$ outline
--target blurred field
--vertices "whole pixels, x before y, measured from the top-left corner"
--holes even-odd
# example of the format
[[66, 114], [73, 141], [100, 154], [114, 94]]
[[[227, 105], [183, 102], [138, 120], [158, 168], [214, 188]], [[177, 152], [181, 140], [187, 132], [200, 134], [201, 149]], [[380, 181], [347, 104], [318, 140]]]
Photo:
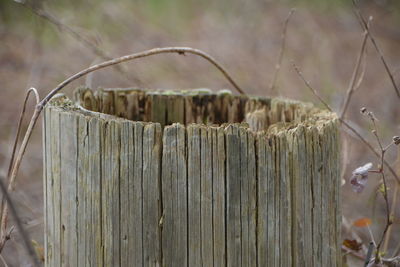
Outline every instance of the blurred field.
[[[291, 61], [296, 63], [310, 82], [335, 109], [339, 110], [346, 91], [362, 40], [362, 30], [347, 1], [319, 1], [315, 0], [289, 1], [245, 1], [241, 0], [205, 1], [185, 0], [117, 1], [39, 1], [48, 12], [111, 55], [118, 56], [156, 47], [171, 46], [188, 46], [200, 49], [212, 55], [223, 64], [247, 93], [257, 95], [271, 95], [269, 89], [281, 44], [282, 23], [293, 6], [297, 8], [289, 24], [285, 55], [277, 84], [281, 96], [313, 102], [320, 105], [308, 91], [293, 69]], [[0, 0], [0, 171], [6, 173], [13, 138], [25, 90], [30, 87], [36, 87], [42, 97], [64, 79], [78, 71], [102, 60], [75, 39], [48, 22], [38, 17], [16, 2]], [[137, 60], [123, 65], [129, 74], [142, 82], [135, 83], [126, 79], [113, 69], [102, 70], [69, 86], [64, 92], [71, 96], [72, 89], [79, 85], [85, 84], [93, 88], [102, 87], [186, 88], [207, 87], [215, 90], [230, 87], [216, 70], [202, 59], [193, 56], [161, 55]], [[388, 144], [394, 135], [399, 135], [400, 110], [399, 102], [376, 52], [369, 42], [365, 79], [349, 105], [348, 118], [363, 135], [376, 144], [370, 133], [370, 124], [358, 111], [363, 106], [374, 112], [379, 121], [379, 132]], [[43, 239], [43, 219], [41, 127], [38, 123], [19, 173], [17, 189], [14, 195], [22, 218], [33, 239], [42, 245]], [[361, 1], [362, 10], [365, 16], [373, 15], [372, 30], [394, 74], [400, 73], [400, 5], [397, 1]], [[348, 184], [343, 186], [342, 195], [343, 215], [350, 221], [362, 217], [371, 217], [374, 221], [372, 229], [378, 239], [384, 218], [384, 207], [381, 195], [374, 199], [378, 178], [372, 177], [366, 191], [361, 194], [353, 193]], [[355, 138], [343, 131], [343, 136], [347, 141], [343, 146], [343, 151], [348, 154], [344, 163], [345, 178], [350, 177], [353, 169], [367, 162], [377, 162], [376, 158]], [[3, 255], [9, 266], [24, 266], [29, 262], [16, 231], [5, 248]], [[389, 247], [392, 251], [399, 240], [399, 213], [397, 208], [397, 222], [393, 228]], [[355, 229], [368, 243], [368, 233], [362, 229]], [[394, 148], [387, 156], [390, 162], [394, 162], [396, 152]], [[400, 75], [395, 75], [396, 81], [400, 85]]]

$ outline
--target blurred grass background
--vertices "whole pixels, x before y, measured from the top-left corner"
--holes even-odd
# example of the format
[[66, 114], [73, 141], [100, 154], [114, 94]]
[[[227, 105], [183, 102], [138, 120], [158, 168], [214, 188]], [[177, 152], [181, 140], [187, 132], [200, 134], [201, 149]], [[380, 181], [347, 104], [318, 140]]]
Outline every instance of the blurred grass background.
[[[280, 96], [318, 103], [305, 87], [291, 66], [291, 60], [296, 63], [310, 82], [331, 105], [338, 111], [343, 100], [362, 40], [362, 30], [352, 10], [351, 0], [292, 0], [282, 1], [252, 0], [222, 0], [218, 1], [172, 0], [60, 1], [41, 0], [30, 2], [47, 12], [111, 55], [118, 56], [156, 47], [169, 46], [188, 46], [200, 49], [212, 55], [223, 64], [248, 94], [271, 95], [269, 88], [280, 48], [283, 23], [291, 8], [295, 7], [296, 11], [289, 24], [284, 59], [277, 83]], [[34, 14], [17, 2], [9, 0], [0, 0], [0, 163], [0, 171], [6, 171], [16, 127], [16, 123], [26, 89], [33, 86], [37, 88], [42, 97], [60, 82], [78, 71], [102, 60], [89, 49], [65, 32]], [[187, 88], [208, 87], [215, 90], [230, 87], [215, 69], [203, 60], [193, 56], [161, 55], [127, 63], [123, 66], [131, 76], [141, 80], [140, 84], [126, 79], [113, 69], [102, 70], [93, 74], [89, 79], [81, 79], [63, 91], [71, 96], [71, 89], [84, 83], [94, 88], [101, 87]], [[348, 118], [355, 127], [374, 144], [368, 121], [360, 115], [359, 109], [364, 106], [375, 113], [379, 121], [380, 135], [389, 143], [393, 135], [399, 135], [400, 110], [399, 102], [376, 52], [369, 42], [368, 46], [366, 74], [361, 87], [353, 97], [348, 113]], [[22, 218], [33, 239], [43, 244], [43, 220], [41, 128], [38, 123], [19, 174], [15, 195]], [[365, 0], [359, 2], [364, 16], [373, 15], [372, 30], [399, 85], [400, 57], [400, 0]], [[378, 239], [384, 218], [382, 197], [376, 195], [377, 178], [372, 178], [367, 190], [360, 195], [353, 193], [347, 184], [342, 187], [343, 214], [350, 221], [363, 217], [374, 218], [373, 230]], [[367, 162], [378, 162], [371, 153], [355, 138], [344, 131], [342, 137], [347, 140], [342, 149], [348, 155], [344, 164], [346, 179], [350, 176], [353, 169]], [[3, 255], [10, 266], [22, 266], [29, 263], [16, 232], [7, 245]], [[393, 228], [389, 247], [393, 250], [399, 240], [399, 219]], [[388, 153], [388, 160], [394, 161], [397, 153], [394, 149]], [[368, 242], [368, 233], [361, 229], [356, 229], [363, 238]], [[391, 181], [389, 195], [394, 185]]]

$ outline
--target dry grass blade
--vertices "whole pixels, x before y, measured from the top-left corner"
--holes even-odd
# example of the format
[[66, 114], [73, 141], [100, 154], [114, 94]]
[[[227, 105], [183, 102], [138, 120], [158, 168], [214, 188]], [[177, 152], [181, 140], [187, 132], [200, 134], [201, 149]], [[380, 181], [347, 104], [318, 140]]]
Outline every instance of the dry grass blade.
[[375, 49], [379, 55], [382, 62], [389, 77], [395, 91], [398, 97], [400, 98], [400, 92], [397, 86], [391, 71], [384, 57], [382, 52], [379, 47], [377, 43], [368, 26], [368, 24], [359, 9], [355, 0], [352, 0], [354, 5], [355, 11], [365, 31], [367, 32], [370, 39]]
[[295, 11], [295, 10], [296, 9], [292, 8], [289, 13], [284, 23], [283, 32], [282, 30], [281, 39], [281, 45], [277, 63], [275, 67], [275, 71], [273, 77], [270, 87], [270, 90], [271, 92], [276, 91], [276, 84], [283, 59], [286, 45], [286, 35], [289, 21], [292, 15]]
[[[365, 65], [364, 63], [364, 68], [359, 76], [359, 72], [360, 68], [363, 58], [365, 63], [366, 45], [368, 36], [368, 32], [364, 31], [362, 44], [358, 55], [355, 67], [353, 71], [352, 75], [346, 94], [342, 107], [342, 109], [339, 116], [343, 119], [347, 110], [352, 95], [358, 86], [359, 87], [361, 83], [364, 76], [365, 70]], [[369, 27], [369, 24], [372, 19], [370, 16], [367, 27]], [[359, 77], [358, 81], [356, 84], [356, 79], [358, 75]]]

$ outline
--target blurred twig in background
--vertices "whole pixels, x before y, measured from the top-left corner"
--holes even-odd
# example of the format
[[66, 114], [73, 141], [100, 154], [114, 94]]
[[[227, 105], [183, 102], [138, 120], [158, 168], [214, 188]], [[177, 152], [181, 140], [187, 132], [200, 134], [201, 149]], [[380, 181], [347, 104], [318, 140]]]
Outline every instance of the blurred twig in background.
[[[2, 194], [6, 200], [5, 207], [9, 207], [9, 209], [14, 219], [14, 221], [16, 225], [24, 243], [24, 245], [31, 259], [33, 265], [36, 266], [40, 266], [37, 256], [31, 244], [30, 239], [28, 234], [24, 229], [21, 222], [12, 200], [8, 193], [8, 191], [3, 181], [3, 179], [1, 176], [0, 181], [0, 187]], [[6, 241], [11, 238], [10, 237], [13, 227], [11, 227], [9, 232], [8, 233], [4, 235], [5, 241]], [[5, 243], [1, 245], [4, 246]]]
[[377, 44], [377, 43], [368, 26], [368, 24], [362, 14], [357, 5], [356, 0], [352, 0], [354, 6], [355, 12], [357, 16], [360, 21], [362, 26], [366, 32], [367, 32], [369, 37], [383, 64], [392, 84], [395, 91], [398, 97], [400, 98], [400, 92], [397, 86], [391, 71], [384, 57], [382, 52]]
[[278, 92], [278, 89], [276, 88], [276, 84], [283, 59], [286, 45], [286, 36], [288, 25], [289, 22], [292, 15], [295, 11], [295, 10], [296, 9], [292, 8], [289, 13], [286, 19], [285, 20], [281, 36], [281, 43], [280, 50], [277, 62], [275, 67], [275, 71], [270, 86], [270, 92]]
[[[365, 58], [366, 52], [366, 46], [368, 35], [367, 29], [366, 31], [365, 29], [363, 36], [363, 38], [360, 50], [358, 55], [356, 64], [354, 69], [352, 75], [346, 94], [346, 96], [342, 105], [342, 108], [339, 116], [343, 119], [345, 118], [345, 114], [347, 110], [351, 98], [353, 93], [360, 85], [363, 79], [365, 71], [366, 62]], [[361, 63], [362, 62], [364, 62], [364, 67], [360, 74], [359, 74]], [[372, 18], [370, 16], [367, 26], [369, 29], [369, 23], [371, 22]], [[359, 77], [358, 81], [356, 84], [356, 80], [358, 76]]]
[[[81, 43], [90, 50], [97, 56], [103, 60], [110, 60], [114, 58], [105, 51], [85, 37], [64, 23], [60, 21], [53, 15], [46, 11], [42, 6], [34, 5], [29, 2], [24, 1], [14, 0], [17, 3], [28, 9], [33, 13], [38, 16], [56, 26], [60, 32], [66, 32], [76, 40]], [[132, 73], [128, 73], [123, 67], [122, 65], [115, 65], [114, 67], [116, 71], [129, 81], [134, 83], [138, 86], [144, 87], [144, 83]]]

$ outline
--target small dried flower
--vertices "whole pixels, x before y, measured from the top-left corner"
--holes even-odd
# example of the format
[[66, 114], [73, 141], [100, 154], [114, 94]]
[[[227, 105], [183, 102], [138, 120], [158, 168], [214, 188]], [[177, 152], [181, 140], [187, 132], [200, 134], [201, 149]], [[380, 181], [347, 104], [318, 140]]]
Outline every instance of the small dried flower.
[[362, 107], [360, 110], [361, 113], [364, 114], [367, 112], [367, 108], [366, 107]]
[[361, 193], [363, 190], [367, 182], [368, 176], [368, 171], [372, 168], [373, 164], [372, 163], [368, 163], [354, 170], [352, 174], [353, 174], [350, 180], [350, 183], [354, 192]]
[[399, 145], [400, 143], [400, 136], [394, 136], [393, 139], [393, 141], [395, 145]]

